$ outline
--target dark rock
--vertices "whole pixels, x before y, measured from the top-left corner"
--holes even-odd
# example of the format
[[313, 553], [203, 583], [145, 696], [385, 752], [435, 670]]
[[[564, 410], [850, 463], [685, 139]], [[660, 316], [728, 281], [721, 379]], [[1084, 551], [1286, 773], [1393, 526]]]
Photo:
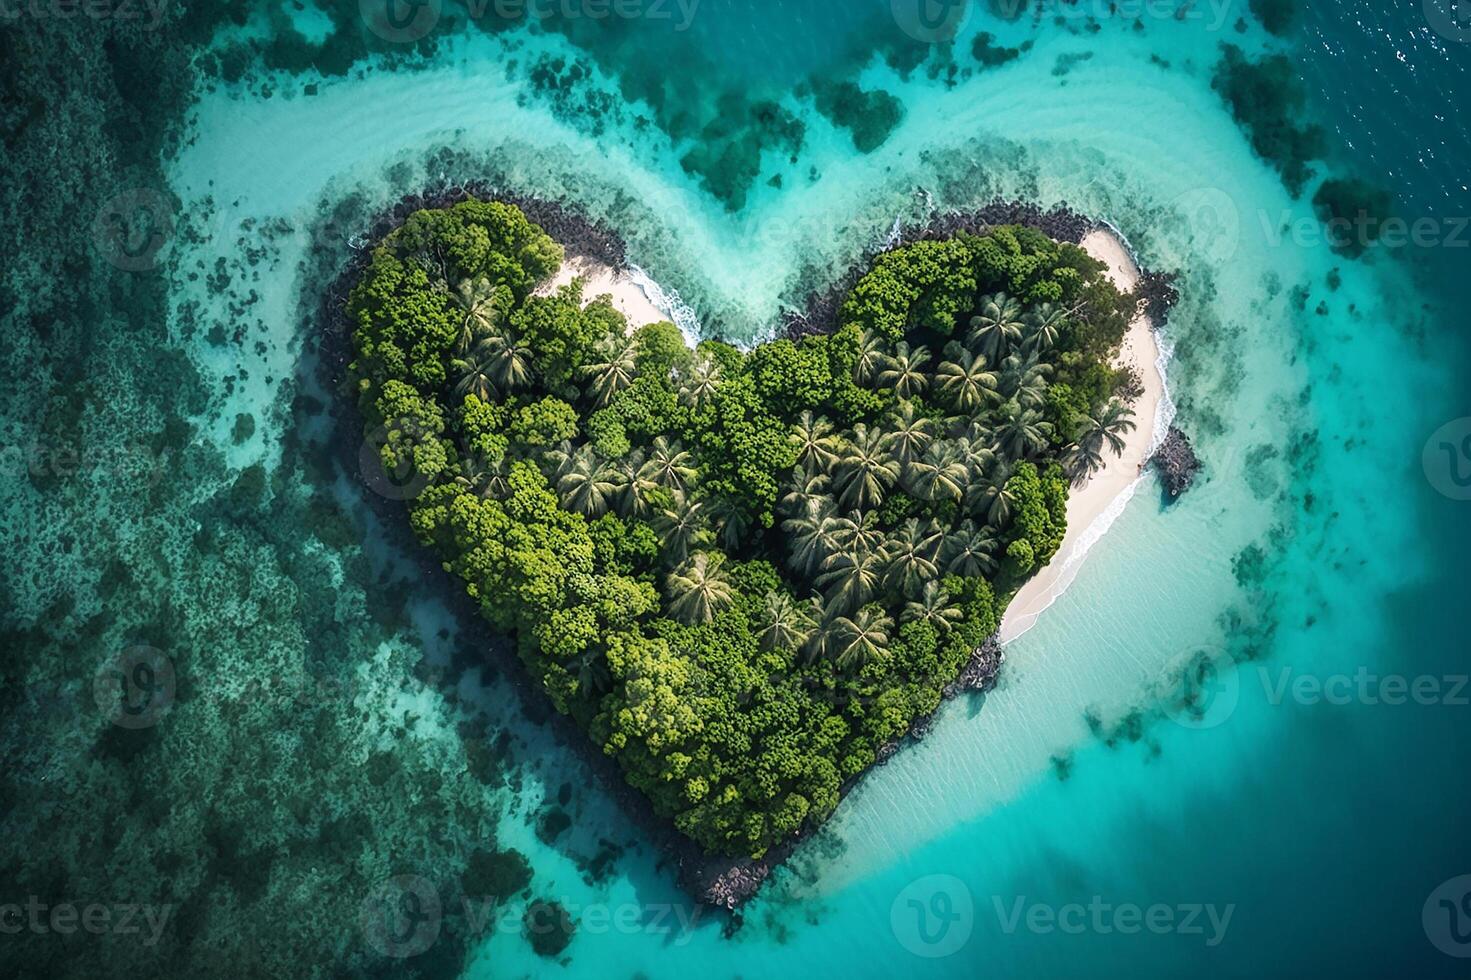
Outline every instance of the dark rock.
[[954, 680], [943, 688], [942, 693], [945, 698], [952, 698], [964, 691], [986, 691], [994, 687], [998, 675], [1005, 658], [998, 634], [993, 634], [975, 652]]
[[1150, 460], [1160, 473], [1167, 496], [1172, 502], [1189, 489], [1202, 464], [1191, 447], [1187, 438], [1178, 428], [1171, 426], [1164, 440]]

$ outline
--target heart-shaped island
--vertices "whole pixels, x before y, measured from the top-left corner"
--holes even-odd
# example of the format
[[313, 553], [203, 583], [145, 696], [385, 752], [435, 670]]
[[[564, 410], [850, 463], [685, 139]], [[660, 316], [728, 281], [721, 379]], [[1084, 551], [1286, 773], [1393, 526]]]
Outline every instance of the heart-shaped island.
[[1055, 555], [1066, 531], [1069, 483], [1084, 484], [1135, 426], [1126, 403], [1139, 380], [1113, 361], [1140, 303], [1111, 284], [1105, 265], [1077, 246], [1016, 225], [917, 241], [879, 255], [847, 294], [834, 331], [768, 342], [746, 352], [712, 339], [691, 348], [671, 322], [631, 327], [607, 295], [584, 302], [582, 278], [555, 287], [564, 249], [513, 205], [475, 200], [414, 213], [377, 246], [347, 301], [355, 354], [350, 371], [370, 441], [406, 501], [413, 529], [497, 627], [515, 636], [520, 658], [560, 712], [567, 713], [673, 825], [710, 855], [759, 858], [823, 822], [845, 789], [940, 702], [944, 691], [995, 633], [1009, 599]]

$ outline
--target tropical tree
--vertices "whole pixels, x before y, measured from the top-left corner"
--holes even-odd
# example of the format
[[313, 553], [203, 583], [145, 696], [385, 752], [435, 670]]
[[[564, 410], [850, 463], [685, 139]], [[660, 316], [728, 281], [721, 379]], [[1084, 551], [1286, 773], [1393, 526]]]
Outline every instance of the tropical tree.
[[508, 333], [495, 333], [481, 340], [472, 353], [478, 353], [487, 358], [492, 380], [501, 391], [509, 393], [528, 387], [532, 381], [532, 356], [528, 347]]
[[986, 358], [963, 349], [953, 351], [957, 359], [941, 362], [937, 369], [934, 383], [936, 392], [951, 409], [964, 413], [972, 411], [997, 399], [998, 378], [995, 372], [989, 369]]
[[818, 502], [830, 501], [831, 495], [829, 491], [831, 480], [827, 474], [816, 469], [810, 465], [795, 467], [791, 474], [789, 488], [780, 501], [780, 506], [785, 513], [794, 515], [805, 513], [809, 505]]
[[907, 342], [902, 341], [897, 344], [893, 355], [884, 357], [877, 379], [881, 389], [893, 390], [899, 399], [908, 399], [921, 397], [930, 383], [925, 368], [932, 358], [928, 348], [922, 345], [911, 348]]
[[833, 433], [833, 428], [826, 418], [815, 416], [811, 410], [804, 410], [792, 428], [789, 443], [797, 450], [799, 463], [806, 464], [821, 472], [829, 472], [837, 459], [838, 440]]
[[764, 616], [757, 638], [762, 649], [786, 652], [793, 652], [804, 646], [811, 638], [817, 627], [809, 606], [797, 603], [785, 593], [772, 592], [765, 597]]
[[1010, 483], [1014, 468], [1008, 463], [1003, 462], [996, 465], [989, 473], [985, 481], [973, 483], [967, 492], [966, 508], [969, 513], [984, 516], [986, 523], [996, 528], [1005, 528], [1011, 523], [1017, 504], [1017, 496]]
[[798, 572], [809, 577], [816, 573], [832, 552], [834, 543], [831, 534], [832, 502], [828, 499], [813, 500], [799, 515], [783, 521], [781, 526], [788, 539], [788, 564]]
[[597, 696], [607, 693], [613, 686], [612, 679], [605, 656], [602, 651], [596, 648], [589, 648], [577, 656], [573, 663], [574, 674], [579, 689]]
[[709, 533], [702, 503], [689, 501], [681, 494], [676, 496], [672, 507], [662, 510], [656, 514], [652, 523], [653, 529], [658, 537], [665, 560], [670, 564], [679, 564], [686, 560], [691, 551], [709, 541]]
[[906, 603], [901, 619], [905, 622], [916, 621], [928, 623], [940, 634], [946, 632], [963, 619], [963, 613], [952, 605], [949, 597], [938, 580], [932, 580], [925, 583], [918, 599]]
[[1104, 452], [1105, 446], [1117, 456], [1121, 456], [1126, 445], [1123, 437], [1136, 429], [1132, 410], [1120, 402], [1112, 401], [1100, 412], [1083, 420], [1077, 442], [1068, 449], [1063, 458], [1063, 465], [1074, 486], [1081, 486], [1105, 465]]
[[988, 527], [978, 527], [973, 521], [965, 520], [956, 531], [946, 537], [943, 552], [946, 573], [964, 576], [973, 576], [993, 573], [998, 566], [993, 556], [1000, 542]]
[[900, 472], [900, 465], [891, 458], [884, 444], [884, 432], [861, 423], [854, 427], [852, 439], [846, 447], [838, 466], [835, 484], [840, 494], [840, 500], [844, 506], [868, 509], [881, 503], [885, 493], [896, 481]]
[[455, 353], [462, 356], [481, 340], [495, 332], [499, 327], [511, 300], [508, 291], [504, 293], [492, 287], [488, 278], [483, 276], [472, 279], [462, 280], [451, 293], [451, 298], [463, 312], [456, 338]]
[[621, 517], [633, 519], [644, 519], [651, 513], [653, 505], [652, 495], [660, 486], [645, 472], [643, 454], [638, 452], [610, 464], [617, 476], [617, 483], [621, 487], [615, 504]]
[[565, 470], [558, 479], [557, 488], [562, 504], [565, 508], [590, 518], [604, 514], [620, 488], [617, 471], [605, 464], [588, 445], [571, 455]]
[[1019, 402], [1023, 407], [1040, 409], [1044, 405], [1048, 377], [1052, 369], [1050, 365], [1040, 360], [1034, 350], [1024, 357], [1014, 353], [1003, 362], [999, 386], [999, 393], [1003, 400]]
[[461, 462], [462, 475], [455, 478], [455, 483], [482, 498], [502, 500], [509, 496], [511, 490], [509, 481], [510, 469], [510, 461], [504, 457], [493, 460], [471, 457]]
[[910, 517], [898, 531], [888, 537], [883, 551], [886, 562], [884, 577], [884, 586], [898, 595], [909, 597], [919, 594], [925, 583], [937, 577], [939, 571], [935, 559], [937, 539], [941, 537], [938, 531]]
[[454, 397], [459, 401], [472, 394], [481, 401], [490, 404], [496, 402], [499, 391], [496, 376], [494, 353], [482, 343], [470, 351], [462, 358], [451, 359], [451, 369], [460, 377], [453, 389]]
[[1049, 444], [1052, 431], [1052, 424], [1042, 420], [1041, 413], [1035, 409], [1025, 408], [1013, 400], [1005, 404], [998, 410], [999, 422], [995, 435], [998, 447], [1009, 457], [1015, 459], [1026, 459], [1041, 453]]
[[1043, 302], [1025, 318], [1027, 330], [1024, 344], [1027, 349], [1036, 352], [1045, 352], [1051, 350], [1056, 344], [1067, 318], [1077, 311], [1080, 307], [1076, 306], [1066, 312], [1050, 302]]
[[873, 607], [865, 607], [857, 612], [853, 617], [839, 616], [833, 622], [834, 655], [839, 666], [848, 670], [859, 670], [888, 653], [893, 622], [888, 615]]
[[580, 373], [589, 383], [593, 398], [593, 405], [598, 408], [604, 407], [620, 392], [631, 386], [636, 376], [637, 346], [629, 337], [608, 336], [595, 346], [594, 360], [582, 367]]
[[884, 447], [903, 468], [924, 452], [933, 439], [933, 420], [920, 414], [912, 401], [905, 400], [900, 402], [888, 421], [883, 443]]
[[668, 612], [673, 618], [690, 625], [709, 623], [717, 616], [734, 605], [737, 597], [736, 590], [724, 568], [725, 556], [718, 552], [701, 552], [694, 555], [667, 577]]
[[873, 550], [838, 552], [826, 561], [826, 569], [816, 580], [817, 587], [825, 591], [827, 610], [836, 613], [846, 612], [859, 608], [874, 597], [881, 582], [884, 564], [883, 557]]
[[753, 520], [748, 511], [735, 500], [723, 494], [713, 495], [707, 509], [708, 519], [715, 529], [717, 538], [721, 545], [731, 551], [738, 550], [748, 537], [754, 526]]
[[681, 403], [697, 410], [702, 408], [710, 402], [722, 382], [722, 369], [719, 362], [707, 354], [701, 354], [694, 358], [687, 369], [679, 373], [678, 398]]
[[654, 439], [640, 473], [658, 486], [676, 492], [685, 492], [696, 479], [697, 471], [693, 464], [693, 458], [677, 441], [672, 442], [660, 434]]
[[915, 496], [925, 500], [936, 501], [947, 499], [960, 500], [970, 480], [971, 473], [955, 444], [948, 442], [932, 444], [921, 458], [913, 463], [910, 469], [910, 484]]
[[865, 329], [862, 335], [857, 356], [853, 369], [853, 380], [860, 385], [867, 385], [873, 382], [887, 359], [883, 337]]
[[979, 313], [970, 320], [966, 345], [995, 363], [1023, 338], [1024, 327], [1021, 304], [1004, 292], [983, 297]]
[[1121, 456], [1126, 446], [1124, 436], [1136, 429], [1133, 410], [1121, 402], [1116, 400], [1108, 403], [1102, 411], [1086, 419], [1078, 443], [1101, 447], [1106, 445], [1116, 456]]

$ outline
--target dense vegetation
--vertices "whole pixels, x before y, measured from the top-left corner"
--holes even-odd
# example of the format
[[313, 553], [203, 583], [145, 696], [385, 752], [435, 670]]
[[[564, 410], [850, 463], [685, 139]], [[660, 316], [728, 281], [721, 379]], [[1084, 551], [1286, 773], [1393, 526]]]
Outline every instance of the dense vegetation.
[[606, 297], [584, 303], [580, 280], [551, 293], [535, 291], [560, 265], [562, 250], [512, 206], [474, 201], [413, 215], [378, 247], [349, 301], [357, 357], [351, 368], [366, 425], [387, 469], [406, 487], [412, 525], [496, 625], [517, 636], [519, 656], [559, 709], [575, 718], [675, 826], [713, 852], [755, 855], [833, 810], [842, 783], [874, 762], [876, 751], [938, 705], [942, 689], [996, 627], [1007, 596], [1059, 547], [1069, 478], [1084, 479], [1134, 423], [1114, 395], [1127, 380], [1107, 365], [1133, 309], [1082, 250], [1020, 227], [915, 244], [880, 256], [847, 297], [837, 333], [768, 343], [747, 354], [715, 340], [690, 350], [671, 323], [630, 331]]

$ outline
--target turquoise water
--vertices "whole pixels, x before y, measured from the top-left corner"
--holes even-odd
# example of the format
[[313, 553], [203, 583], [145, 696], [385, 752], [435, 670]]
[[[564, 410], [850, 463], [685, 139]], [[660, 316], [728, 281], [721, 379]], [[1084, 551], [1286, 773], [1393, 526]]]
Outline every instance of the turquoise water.
[[[275, 484], [270, 520], [230, 512], [220, 526], [269, 524], [205, 586], [175, 585], [184, 618], [222, 618], [216, 648], [249, 650], [286, 676], [310, 666], [348, 678], [355, 738], [337, 751], [343, 779], [385, 750], [403, 759], [401, 775], [380, 804], [383, 829], [335, 829], [354, 845], [298, 865], [279, 855], [261, 905], [320, 921], [331, 938], [298, 954], [289, 937], [276, 948], [331, 973], [338, 962], [454, 974], [460, 963], [377, 959], [354, 919], [367, 880], [417, 874], [443, 892], [466, 851], [490, 838], [527, 856], [534, 895], [562, 901], [580, 925], [560, 959], [539, 958], [520, 934], [518, 903], [467, 924], [465, 976], [1038, 976], [1465, 975], [1428, 936], [1421, 910], [1440, 883], [1471, 872], [1471, 779], [1458, 750], [1471, 732], [1471, 705], [1446, 703], [1466, 665], [1463, 580], [1471, 504], [1444, 496], [1445, 474], [1422, 469], [1422, 449], [1436, 428], [1468, 414], [1467, 250], [1450, 243], [1345, 260], [1310, 234], [1312, 212], [1256, 154], [1211, 84], [1221, 42], [1290, 54], [1334, 143], [1320, 173], [1360, 173], [1388, 186], [1403, 216], [1432, 218], [1447, 236], [1471, 209], [1464, 114], [1471, 46], [1434, 33], [1417, 6], [1314, 5], [1285, 40], [1267, 36], [1244, 3], [1196, 6], [1196, 15], [1087, 16], [1088, 5], [1051, 5], [1014, 23], [970, 10], [952, 55], [908, 71], [881, 54], [907, 42], [886, 3], [705, 1], [685, 31], [637, 23], [605, 45], [547, 32], [448, 36], [411, 72], [371, 61], [345, 76], [267, 74], [202, 88], [162, 173], [189, 231], [174, 238], [161, 276], [169, 322], [153, 342], [189, 363], [187, 419], [208, 459], [179, 497], [232, 486], [254, 466]], [[1181, 300], [1166, 330], [1171, 394], [1206, 466], [1202, 484], [1167, 509], [1152, 485], [1129, 501], [1062, 598], [1013, 644], [997, 690], [945, 706], [929, 736], [871, 774], [747, 908], [738, 930], [689, 906], [647, 842], [507, 683], [480, 667], [479, 638], [366, 506], [301, 400], [334, 398], [317, 369], [313, 311], [364, 218], [405, 192], [491, 173], [521, 191], [568, 200], [616, 226], [687, 331], [754, 343], [772, 334], [779, 311], [829, 282], [904, 219], [1002, 197], [1071, 206], [1116, 224], [1148, 267], [1179, 271]], [[724, 91], [777, 102], [806, 125], [800, 151], [769, 142], [737, 208], [687, 164], [690, 123]], [[871, 153], [813, 109], [804, 81], [815, 73], [893, 94], [904, 116]], [[1329, 703], [1280, 691], [1360, 675], [1435, 679], [1438, 704]], [[539, 88], [525, 72], [541, 55], [577, 59], [589, 45], [591, 78], [572, 96]], [[243, 764], [249, 779], [314, 744], [270, 735], [291, 705], [274, 705], [248, 724], [268, 748]], [[1180, 710], [1180, 673], [1200, 650], [1220, 665], [1203, 716]], [[161, 727], [194, 793], [231, 799], [229, 777], [193, 774], [193, 740]], [[8, 582], [18, 620], [36, 620], [49, 603], [44, 587]], [[981, 31], [1020, 56], [984, 71], [968, 52]], [[496, 780], [468, 780], [476, 738], [503, 754]], [[134, 561], [188, 544], [134, 545], [124, 533], [96, 546]], [[626, 104], [621, 88], [666, 73], [676, 93]], [[339, 528], [280, 502], [329, 499], [345, 516]], [[262, 564], [319, 584], [238, 585]], [[537, 832], [549, 808], [568, 811], [574, 826], [549, 842]], [[272, 611], [292, 589], [336, 608]], [[288, 850], [263, 811], [251, 845]], [[488, 721], [477, 737], [456, 728], [478, 709]], [[342, 789], [340, 812], [375, 812]]]

